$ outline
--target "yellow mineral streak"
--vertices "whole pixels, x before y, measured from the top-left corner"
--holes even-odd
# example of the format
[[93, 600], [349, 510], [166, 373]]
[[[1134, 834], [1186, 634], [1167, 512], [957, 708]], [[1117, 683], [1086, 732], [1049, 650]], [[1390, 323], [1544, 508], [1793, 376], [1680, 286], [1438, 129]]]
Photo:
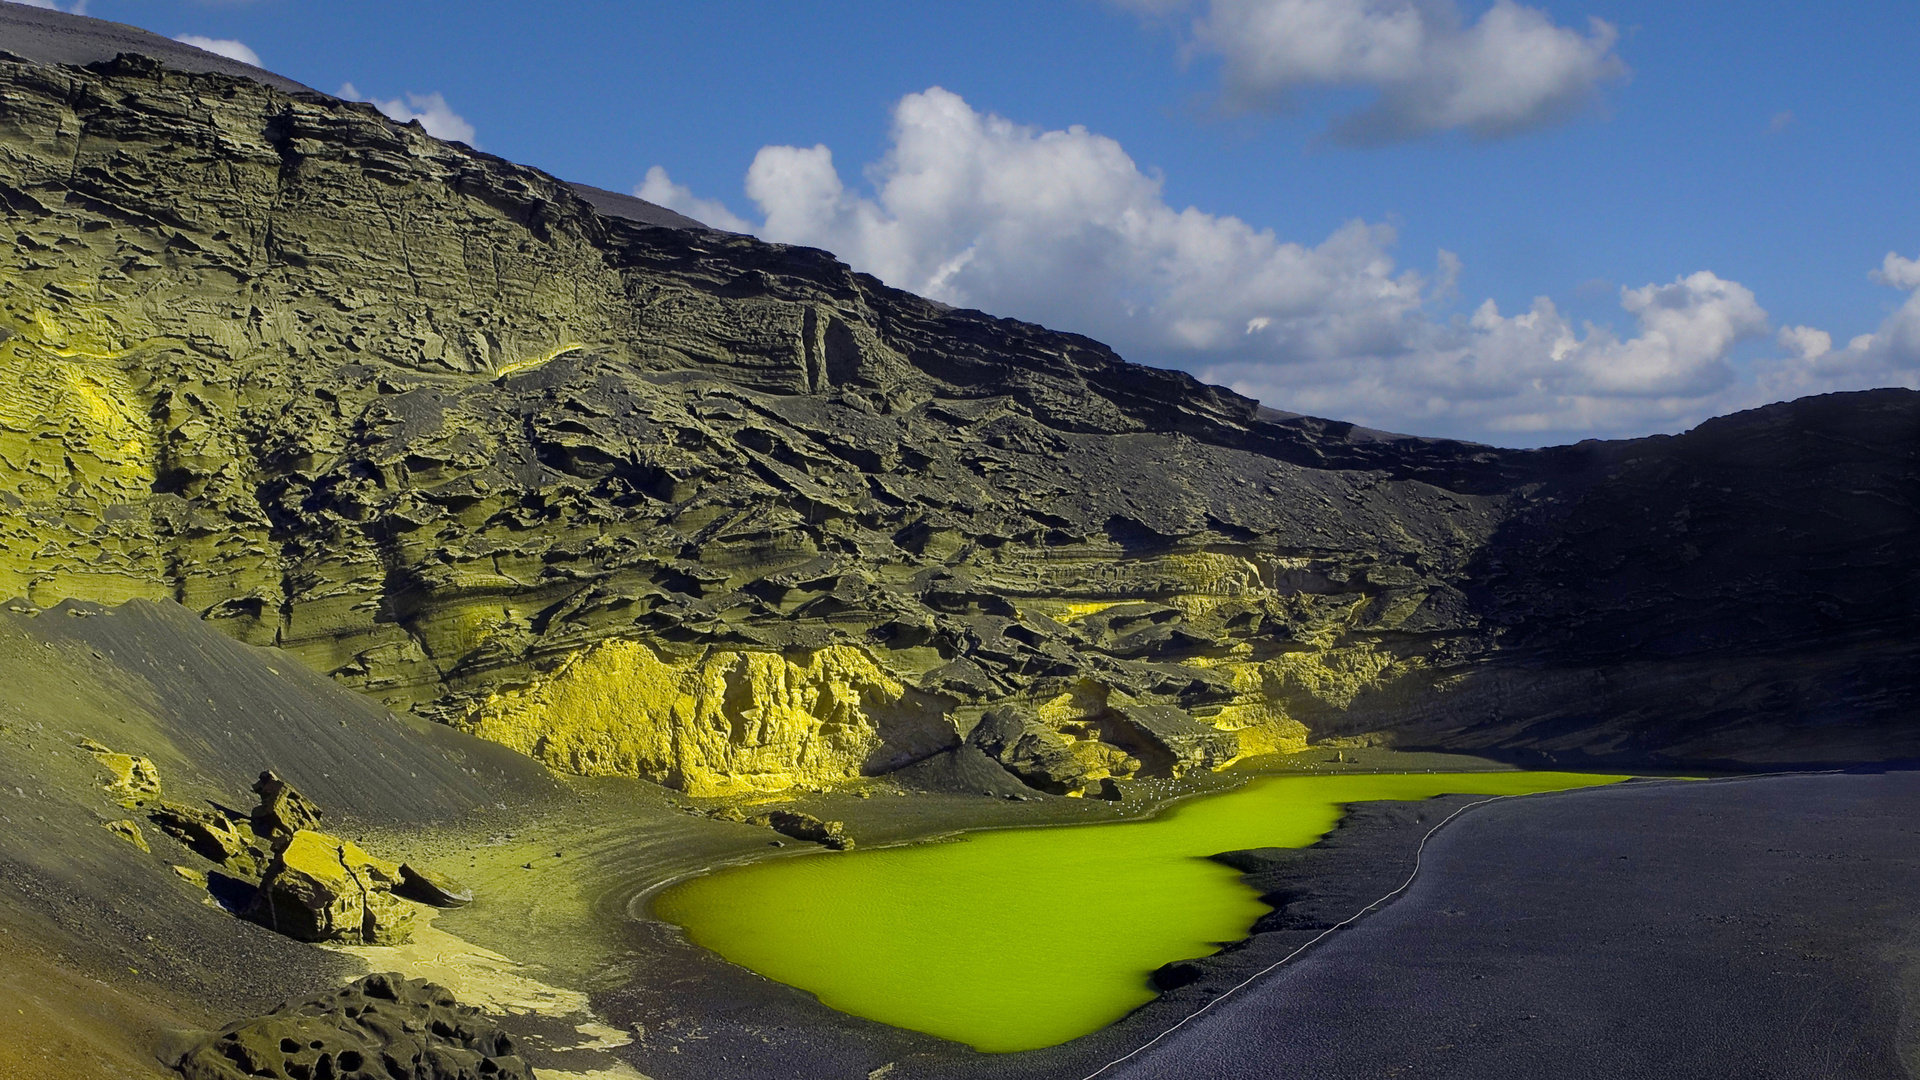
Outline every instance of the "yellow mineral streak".
[[535, 369], [565, 354], [586, 348], [584, 343], [572, 342], [561, 346], [543, 355], [502, 365], [494, 371], [494, 379], [502, 378], [525, 371]]
[[110, 364], [68, 361], [29, 342], [17, 339], [0, 344], [0, 376], [9, 391], [0, 397], [0, 475], [15, 494], [27, 500], [55, 496], [121, 502], [150, 495], [155, 475], [146, 406], [123, 371]]
[[1109, 609], [1133, 601], [1121, 600], [1104, 600], [1100, 601], [1070, 601], [1055, 605], [1049, 605], [1053, 609], [1048, 611], [1048, 616], [1063, 624], [1069, 624], [1073, 621], [1097, 614]]
[[150, 432], [149, 405], [120, 364], [62, 357], [96, 351], [67, 345], [74, 338], [43, 309], [0, 345], [0, 450], [0, 488], [13, 497], [0, 505], [0, 592], [27, 596], [43, 606], [74, 595], [109, 602], [166, 594], [159, 558], [149, 539], [129, 523], [111, 520], [115, 508], [143, 502], [153, 495], [157, 455]]
[[575, 774], [641, 776], [702, 796], [768, 792], [853, 779], [881, 743], [880, 728], [887, 707], [901, 700], [906, 689], [860, 648], [844, 645], [783, 655], [765, 652], [713, 650], [690, 660], [666, 660], [639, 641], [609, 641], [575, 654], [549, 676], [526, 688], [494, 694], [467, 718], [467, 729]]

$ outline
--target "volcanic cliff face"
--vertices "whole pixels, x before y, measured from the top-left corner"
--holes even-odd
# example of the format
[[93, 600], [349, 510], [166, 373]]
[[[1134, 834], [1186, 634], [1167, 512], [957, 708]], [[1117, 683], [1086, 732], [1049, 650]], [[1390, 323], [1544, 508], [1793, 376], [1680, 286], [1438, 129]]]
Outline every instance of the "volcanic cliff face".
[[[1163, 775], [1304, 744], [1313, 732], [1570, 755], [1801, 760], [1913, 752], [1915, 577], [1917, 394], [1893, 391], [1804, 402], [1717, 421], [1687, 436], [1526, 452], [1390, 436], [1278, 413], [1183, 375], [1128, 365], [1091, 340], [945, 307], [885, 287], [819, 252], [606, 214], [554, 178], [394, 124], [367, 106], [126, 56], [83, 68], [0, 61], [0, 213], [16, 241], [0, 260], [0, 591], [45, 606], [69, 597], [175, 599], [242, 641], [276, 644], [351, 685], [579, 772], [641, 775], [701, 793], [780, 789], [891, 769], [938, 752], [985, 753], [1046, 790], [1093, 793], [1114, 776]], [[1849, 735], [1808, 734], [1807, 704], [1829, 709]]]

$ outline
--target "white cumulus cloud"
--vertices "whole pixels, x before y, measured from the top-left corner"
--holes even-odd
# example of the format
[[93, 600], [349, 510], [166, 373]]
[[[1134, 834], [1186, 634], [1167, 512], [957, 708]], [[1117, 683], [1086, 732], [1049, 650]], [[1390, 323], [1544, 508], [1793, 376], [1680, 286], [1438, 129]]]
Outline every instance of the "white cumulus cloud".
[[[1627, 68], [1615, 51], [1619, 32], [1604, 20], [1591, 19], [1585, 32], [1556, 24], [1546, 12], [1508, 0], [1498, 0], [1476, 20], [1467, 21], [1452, 0], [1209, 0], [1190, 22], [1185, 52], [1220, 56], [1225, 104], [1240, 109], [1285, 109], [1299, 90], [1319, 87], [1370, 88], [1377, 93], [1371, 105], [1336, 122], [1331, 137], [1353, 145], [1392, 142], [1457, 128], [1480, 138], [1501, 137], [1563, 121], [1593, 102], [1604, 84], [1626, 76]], [[1155, 15], [1188, 10], [1193, 5], [1172, 0], [1112, 0], [1119, 5]]]
[[1572, 437], [1636, 433], [1673, 428], [1747, 403], [1730, 358], [1736, 344], [1767, 332], [1767, 315], [1747, 288], [1702, 270], [1662, 285], [1620, 290], [1621, 308], [1636, 318], [1638, 334], [1622, 339], [1605, 327], [1577, 327], [1546, 297], [1536, 298], [1527, 312], [1506, 317], [1487, 299], [1465, 320], [1424, 320], [1411, 326], [1396, 351], [1310, 357], [1294, 364], [1243, 356], [1204, 365], [1199, 374], [1284, 409], [1328, 415], [1399, 430], [1460, 435], [1503, 442], [1538, 441], [1528, 436]]
[[261, 61], [257, 53], [241, 41], [234, 39], [216, 39], [200, 35], [184, 34], [175, 36], [174, 40], [254, 67], [261, 67]]
[[338, 96], [345, 99], [369, 101], [388, 117], [400, 123], [419, 121], [428, 134], [443, 140], [462, 142], [477, 148], [476, 130], [470, 122], [453, 110], [441, 93], [418, 94], [409, 92], [402, 98], [384, 100], [362, 95], [353, 83], [345, 83]]
[[65, 11], [74, 14], [83, 15], [87, 14], [89, 0], [73, 0], [64, 8], [54, 0], [6, 0], [6, 2], [16, 3], [25, 6], [48, 10]]
[[1773, 397], [1896, 385], [1920, 389], [1920, 259], [1910, 259], [1889, 251], [1881, 266], [1868, 274], [1874, 282], [1910, 293], [1902, 304], [1883, 320], [1874, 332], [1855, 336], [1842, 348], [1833, 348], [1831, 334], [1811, 327], [1791, 327], [1782, 332], [1782, 345], [1790, 356], [1763, 366], [1760, 384]]
[[892, 148], [868, 173], [876, 190], [873, 198], [847, 190], [827, 147], [766, 147], [747, 172], [746, 189], [765, 217], [757, 232], [768, 239], [824, 247], [893, 284], [953, 304], [1054, 323], [1153, 353], [1207, 351], [1246, 340], [1252, 321], [1266, 319], [1257, 335], [1269, 351], [1305, 355], [1373, 347], [1394, 338], [1398, 322], [1418, 318], [1425, 282], [1419, 274], [1396, 272], [1385, 250], [1394, 237], [1389, 227], [1353, 221], [1317, 245], [1291, 244], [1235, 218], [1168, 206], [1158, 178], [1142, 172], [1116, 141], [1079, 128], [1045, 132], [977, 111], [953, 93], [937, 88], [904, 97], [894, 110]]
[[[1801, 392], [1896, 383], [1888, 357], [1911, 356], [1910, 370], [1920, 369], [1920, 299], [1842, 351], [1820, 330], [1789, 326], [1778, 339], [1785, 358], [1763, 362], [1757, 379], [1740, 347], [1770, 334], [1769, 315], [1745, 285], [1704, 270], [1616, 292], [1628, 333], [1571, 320], [1546, 296], [1510, 316], [1489, 300], [1464, 314], [1449, 314], [1464, 269], [1456, 255], [1438, 251], [1431, 272], [1398, 266], [1390, 226], [1351, 220], [1314, 244], [1288, 241], [1236, 218], [1168, 204], [1159, 176], [1141, 169], [1116, 141], [1078, 127], [1045, 131], [979, 111], [950, 91], [936, 88], [903, 97], [893, 111], [890, 148], [850, 187], [828, 147], [764, 146], [747, 171], [744, 188], [761, 215], [758, 225], [650, 170], [636, 194], [713, 223], [775, 241], [822, 247], [895, 286], [940, 300], [1094, 336], [1137, 362], [1183, 368], [1278, 407], [1415, 433], [1528, 443], [1677, 430], [1707, 417]], [[1874, 277], [1920, 296], [1920, 261], [1890, 255]], [[1829, 372], [1835, 361], [1855, 354], [1880, 358]]]
[[685, 186], [673, 182], [664, 168], [656, 165], [650, 168], [642, 184], [635, 187], [632, 192], [634, 196], [678, 212], [714, 228], [739, 233], [753, 232], [753, 225], [735, 214], [720, 201], [700, 198]]

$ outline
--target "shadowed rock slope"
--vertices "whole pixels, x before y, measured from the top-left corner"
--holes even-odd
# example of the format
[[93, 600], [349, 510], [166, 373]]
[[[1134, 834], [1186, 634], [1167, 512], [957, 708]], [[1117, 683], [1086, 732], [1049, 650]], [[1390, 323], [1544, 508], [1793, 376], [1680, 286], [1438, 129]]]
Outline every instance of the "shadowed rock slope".
[[704, 795], [818, 785], [945, 755], [987, 756], [1042, 791], [1112, 795], [1115, 778], [1179, 773], [1334, 735], [1580, 760], [1801, 762], [1915, 755], [1916, 505], [1920, 394], [1886, 391], [1812, 399], [1720, 419], [1686, 435], [1526, 452], [1394, 436], [1277, 412], [1188, 376], [1131, 365], [1089, 339], [936, 304], [886, 287], [817, 251], [645, 219], [540, 173], [392, 123], [369, 106], [128, 56], [80, 67], [0, 60], [0, 217], [15, 238], [0, 274], [0, 368], [13, 391], [0, 406], [0, 590], [46, 607], [66, 597], [174, 599], [240, 641], [275, 645], [350, 686], [581, 773], [637, 774]]

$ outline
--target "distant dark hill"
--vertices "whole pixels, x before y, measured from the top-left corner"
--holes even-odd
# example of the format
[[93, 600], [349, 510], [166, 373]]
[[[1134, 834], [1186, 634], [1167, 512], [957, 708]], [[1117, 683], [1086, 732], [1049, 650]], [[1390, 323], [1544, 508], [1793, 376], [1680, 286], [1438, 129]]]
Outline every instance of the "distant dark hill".
[[1914, 755], [1917, 393], [1886, 391], [1812, 399], [1713, 421], [1688, 435], [1525, 451], [1391, 435], [1276, 411], [1182, 374], [1129, 364], [1095, 341], [914, 298], [817, 252], [704, 229], [391, 122], [373, 109], [216, 68], [196, 73], [130, 55], [87, 65], [0, 62], [0, 216], [16, 237], [0, 279], [0, 369], [19, 392], [0, 404], [0, 589], [47, 607], [65, 597], [174, 599], [238, 640], [276, 645], [346, 684], [579, 772], [639, 775], [705, 794], [823, 784], [948, 753], [964, 739], [1045, 791], [1111, 793], [1114, 778], [1169, 774], [1340, 735], [1516, 754], [1645, 763], [1854, 761]]
[[15, 3], [0, 3], [0, 49], [20, 60], [49, 65], [80, 65], [108, 61], [122, 53], [134, 53], [154, 58], [177, 71], [201, 73], [218, 73], [249, 79], [281, 91], [313, 93], [312, 89], [283, 76], [129, 25]]
[[1448, 745], [1527, 750], [1561, 760], [1818, 763], [1920, 756], [1920, 467], [1920, 393], [1896, 389], [1802, 399], [1715, 419], [1684, 435], [1598, 444], [1562, 451], [1541, 492], [1501, 528], [1470, 571], [1465, 589], [1500, 645], [1474, 675], [1395, 708], [1403, 725], [1410, 707]]

